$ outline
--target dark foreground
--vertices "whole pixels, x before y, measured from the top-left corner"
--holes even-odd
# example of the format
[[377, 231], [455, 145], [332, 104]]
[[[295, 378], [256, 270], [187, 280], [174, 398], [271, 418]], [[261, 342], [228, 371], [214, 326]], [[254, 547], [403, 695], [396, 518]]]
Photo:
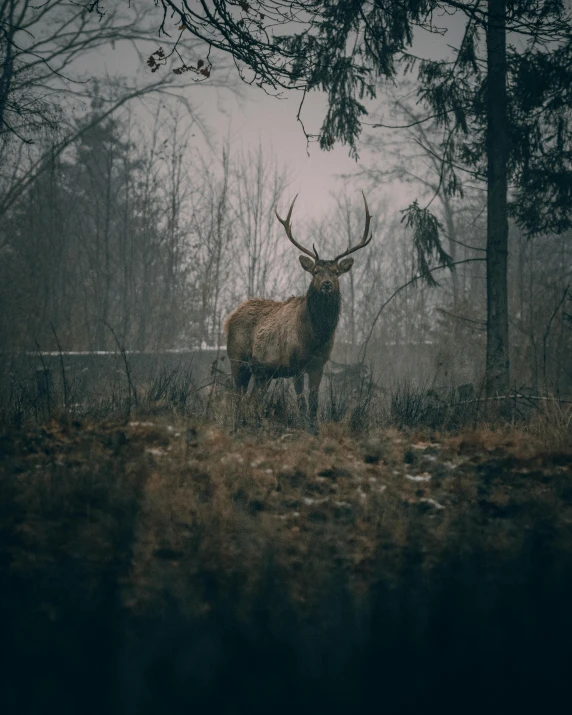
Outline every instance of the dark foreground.
[[0, 435], [0, 623], [5, 661], [0, 672], [0, 713], [288, 713], [345, 712], [416, 713], [420, 711], [479, 713], [553, 712], [569, 701], [572, 636], [572, 451], [548, 449], [525, 433], [476, 432], [456, 437], [381, 431], [360, 441], [338, 427], [324, 426], [318, 439], [297, 432], [232, 437], [212, 426], [137, 422], [129, 424], [57, 424], [9, 430]]

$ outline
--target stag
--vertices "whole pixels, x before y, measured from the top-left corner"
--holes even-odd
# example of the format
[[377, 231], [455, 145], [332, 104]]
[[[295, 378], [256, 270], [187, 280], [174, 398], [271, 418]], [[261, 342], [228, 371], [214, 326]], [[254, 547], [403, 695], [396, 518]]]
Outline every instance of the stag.
[[237, 395], [246, 394], [251, 377], [254, 376], [254, 391], [259, 392], [267, 388], [273, 378], [293, 378], [300, 410], [306, 415], [307, 409], [304, 393], [304, 374], [308, 375], [310, 421], [315, 427], [318, 407], [318, 393], [325, 364], [329, 359], [340, 314], [341, 302], [339, 276], [349, 271], [354, 261], [346, 256], [368, 245], [372, 238], [369, 230], [371, 218], [365, 196], [362, 191], [365, 207], [365, 229], [361, 241], [353, 247], [349, 245], [347, 249], [332, 260], [320, 259], [314, 244], [312, 252], [294, 239], [290, 222], [297, 195], [293, 200], [286, 218], [282, 218], [275, 212], [291, 243], [304, 254], [299, 257], [301, 267], [312, 275], [312, 280], [305, 296], [292, 297], [283, 302], [264, 299], [251, 299], [244, 302], [231, 313], [225, 324], [227, 335], [227, 353], [230, 360], [233, 381]]

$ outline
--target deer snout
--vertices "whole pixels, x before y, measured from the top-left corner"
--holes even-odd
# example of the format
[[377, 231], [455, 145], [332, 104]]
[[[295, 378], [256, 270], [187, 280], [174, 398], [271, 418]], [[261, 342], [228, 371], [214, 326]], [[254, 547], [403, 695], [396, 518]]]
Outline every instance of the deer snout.
[[322, 281], [321, 286], [321, 291], [326, 293], [331, 292], [333, 285], [332, 281], [327, 279]]

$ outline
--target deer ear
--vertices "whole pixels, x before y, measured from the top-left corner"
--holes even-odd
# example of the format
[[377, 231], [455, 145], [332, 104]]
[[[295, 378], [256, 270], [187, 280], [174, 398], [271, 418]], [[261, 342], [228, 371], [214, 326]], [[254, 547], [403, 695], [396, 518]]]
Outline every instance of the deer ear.
[[299, 260], [301, 264], [305, 271], [312, 272], [315, 264], [314, 263], [309, 257], [301, 255], [300, 257], [299, 255]]
[[340, 275], [350, 270], [354, 262], [354, 258], [346, 258], [344, 259], [338, 263], [338, 267], [339, 273]]

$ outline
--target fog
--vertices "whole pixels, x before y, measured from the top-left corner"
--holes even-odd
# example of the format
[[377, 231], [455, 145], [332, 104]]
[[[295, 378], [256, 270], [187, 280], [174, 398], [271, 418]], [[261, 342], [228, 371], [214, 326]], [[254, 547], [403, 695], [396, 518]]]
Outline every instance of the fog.
[[0, 673], [0, 712], [86, 714], [418, 713], [436, 704], [443, 713], [555, 712], [569, 696], [572, 575], [572, 19], [555, 0], [510, 3], [503, 0], [351, 0], [200, 0], [4, 0], [0, 4], [0, 631], [8, 658]]
[[[438, 127], [425, 124], [423, 142], [417, 128], [387, 129], [407, 124], [415, 108], [413, 81], [400, 75], [398, 83], [380, 83], [377, 100], [370, 100], [357, 162], [340, 143], [323, 152], [315, 141], [328, 105], [323, 93], [269, 92], [243, 82], [227, 56], [212, 51], [208, 77], [195, 70], [177, 75], [172, 69], [207, 57], [207, 48], [194, 39], [178, 47], [177, 54], [152, 69], [147, 58], [160, 47], [168, 51], [173, 38], [158, 37], [152, 5], [110, 10], [103, 19], [76, 16], [77, 37], [88, 32], [89, 40], [71, 50], [59, 40], [62, 27], [78, 9], [56, 2], [54, 11], [41, 17], [29, 6], [31, 28], [36, 23], [46, 41], [36, 53], [50, 53], [50, 69], [31, 61], [28, 49], [21, 50], [18, 80], [1, 144], [0, 315], [4, 395], [11, 394], [16, 383], [33, 391], [34, 370], [44, 371], [50, 353], [94, 352], [162, 354], [169, 350], [195, 352], [208, 348], [225, 356], [224, 318], [245, 299], [256, 297], [280, 300], [305, 292], [309, 281], [273, 212], [277, 206], [283, 216], [295, 195], [299, 195], [293, 216], [294, 234], [329, 258], [360, 237], [364, 223], [363, 190], [373, 217], [373, 240], [341, 282], [343, 306], [332, 359], [337, 366], [364, 362], [383, 390], [408, 382], [444, 393], [470, 383], [478, 393], [484, 374], [486, 313], [485, 263], [486, 215], [484, 185], [467, 178], [462, 196], [447, 196], [438, 190], [439, 170], [430, 151], [442, 142]], [[572, 263], [570, 233], [530, 237], [511, 222], [509, 240], [509, 287], [511, 385], [518, 391], [566, 394], [572, 387], [569, 283]], [[414, 200], [433, 206], [444, 229], [443, 246], [455, 265], [453, 271], [433, 265], [436, 286], [420, 277], [411, 231], [401, 213]], [[418, 55], [448, 57], [446, 45], [418, 32], [413, 49]], [[453, 18], [442, 17], [449, 44], [459, 40], [460, 28]], [[68, 383], [76, 378], [71, 356], [67, 356]], [[197, 383], [208, 381], [209, 373], [201, 370]]]

